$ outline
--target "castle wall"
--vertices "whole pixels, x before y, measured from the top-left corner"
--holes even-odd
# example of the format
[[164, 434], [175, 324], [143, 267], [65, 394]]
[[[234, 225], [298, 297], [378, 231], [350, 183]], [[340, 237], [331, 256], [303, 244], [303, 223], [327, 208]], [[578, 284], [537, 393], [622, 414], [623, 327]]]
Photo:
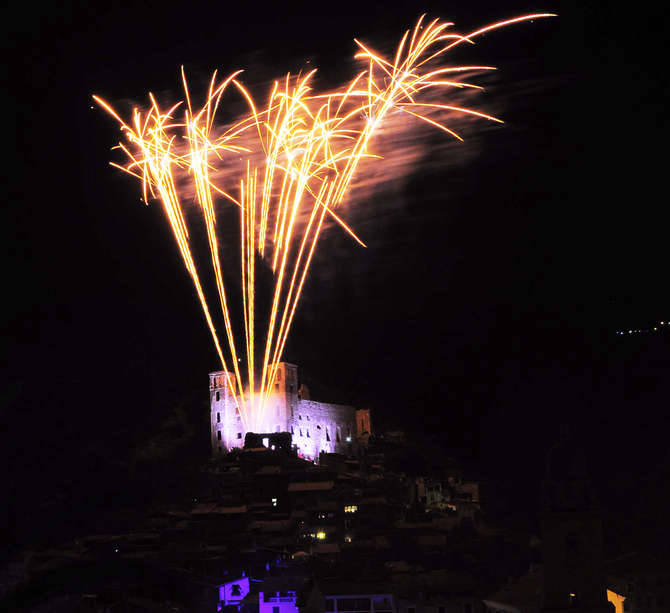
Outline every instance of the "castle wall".
[[293, 437], [293, 443], [298, 447], [299, 453], [310, 459], [318, 459], [320, 452], [349, 454], [353, 452], [357, 443], [356, 432], [355, 409], [349, 406], [317, 402], [310, 400], [299, 400], [294, 410], [293, 419], [289, 421], [289, 427]]

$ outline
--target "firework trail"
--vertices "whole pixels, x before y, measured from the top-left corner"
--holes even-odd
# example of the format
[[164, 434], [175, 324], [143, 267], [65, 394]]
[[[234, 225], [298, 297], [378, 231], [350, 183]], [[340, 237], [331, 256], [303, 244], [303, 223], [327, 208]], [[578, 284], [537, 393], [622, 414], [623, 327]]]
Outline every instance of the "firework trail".
[[[141, 180], [144, 202], [152, 198], [160, 200], [186, 268], [191, 277], [232, 394], [246, 430], [264, 431], [264, 412], [320, 234], [327, 223], [337, 224], [357, 242], [365, 245], [337, 211], [351, 188], [364, 160], [366, 172], [382, 159], [370, 148], [372, 137], [384, 132], [393, 135], [400, 118], [426, 124], [460, 141], [462, 137], [446, 122], [456, 114], [502, 123], [499, 119], [474, 109], [443, 101], [447, 95], [482, 88], [464, 79], [495, 68], [488, 66], [449, 66], [442, 63], [450, 50], [462, 44], [473, 44], [478, 35], [510, 24], [554, 15], [541, 13], [498, 22], [464, 35], [451, 31], [452, 23], [419, 19], [414, 28], [404, 33], [393, 58], [386, 58], [356, 39], [363, 67], [350, 82], [336, 92], [316, 93], [313, 86], [316, 71], [275, 81], [265, 104], [258, 105], [238, 79], [241, 70], [218, 82], [214, 72], [204, 105], [194, 108], [183, 68], [184, 101], [163, 110], [151, 93], [148, 111], [133, 110], [131, 119], [126, 123], [108, 103], [96, 96], [92, 97], [120, 123], [125, 139], [118, 146], [128, 158], [125, 165], [111, 164]], [[235, 338], [232, 306], [224, 282], [224, 263], [217, 230], [217, 213], [225, 204], [239, 210], [239, 247], [243, 338]], [[195, 262], [184, 207], [186, 194], [194, 196], [207, 236], [210, 259], [224, 325], [227, 353], [222, 347]], [[267, 318], [259, 321], [256, 299], [257, 267], [262, 260], [272, 271], [273, 285]], [[231, 89], [249, 106], [246, 115], [225, 127], [215, 121], [223, 96]], [[365, 177], [356, 180], [363, 187]]]

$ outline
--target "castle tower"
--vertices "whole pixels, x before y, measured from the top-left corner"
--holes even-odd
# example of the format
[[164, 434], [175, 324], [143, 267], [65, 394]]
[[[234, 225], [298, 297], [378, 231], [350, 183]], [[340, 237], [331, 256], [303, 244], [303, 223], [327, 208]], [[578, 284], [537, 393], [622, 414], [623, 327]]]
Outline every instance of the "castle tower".
[[356, 412], [356, 431], [359, 442], [367, 442], [367, 441], [372, 433], [371, 418], [370, 409], [358, 409]]
[[288, 431], [288, 425], [293, 417], [298, 403], [298, 366], [285, 362], [281, 362], [278, 367], [277, 374], [274, 383], [273, 395], [276, 399], [275, 402], [276, 408], [274, 416], [268, 416], [269, 423], [280, 425], [281, 431]]
[[290, 419], [294, 412], [298, 401], [297, 366], [281, 361], [278, 365], [274, 380], [271, 384], [264, 408], [262, 422], [255, 426], [258, 433], [276, 433], [288, 431]]
[[[235, 447], [242, 448], [247, 433], [226, 379], [230, 375], [224, 370], [209, 373], [211, 441], [212, 455], [216, 456]], [[281, 362], [278, 367], [277, 373], [265, 411], [264, 423], [259, 426], [260, 433], [288, 432], [288, 425], [298, 403], [298, 388], [297, 365]]]
[[244, 442], [244, 432], [241, 420], [235, 401], [231, 394], [227, 379], [230, 374], [223, 370], [209, 373], [210, 408], [211, 440], [212, 456], [227, 452], [231, 447], [242, 447]]

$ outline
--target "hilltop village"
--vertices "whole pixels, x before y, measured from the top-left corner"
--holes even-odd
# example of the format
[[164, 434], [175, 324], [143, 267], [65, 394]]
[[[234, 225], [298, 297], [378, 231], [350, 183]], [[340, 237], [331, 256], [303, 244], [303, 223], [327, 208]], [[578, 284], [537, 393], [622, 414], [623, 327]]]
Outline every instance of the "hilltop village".
[[486, 485], [448, 455], [422, 448], [402, 431], [374, 432], [371, 412], [317, 403], [300, 396], [296, 371], [289, 365], [281, 371], [283, 384], [273, 419], [275, 432], [243, 432], [222, 391], [221, 373], [210, 374], [212, 458], [202, 469], [191, 499], [155, 506], [121, 532], [80, 536], [60, 547], [33, 552], [9, 566], [1, 580], [4, 593], [16, 610], [101, 612], [354, 613], [528, 613], [575, 611], [594, 613], [658, 611], [662, 608], [643, 608], [644, 603], [662, 599], [669, 572], [650, 579], [629, 569], [642, 567], [639, 560], [604, 563], [600, 520], [577, 454], [566, 441], [554, 450], [547, 467], [541, 527], [537, 534], [501, 526], [486, 508]]

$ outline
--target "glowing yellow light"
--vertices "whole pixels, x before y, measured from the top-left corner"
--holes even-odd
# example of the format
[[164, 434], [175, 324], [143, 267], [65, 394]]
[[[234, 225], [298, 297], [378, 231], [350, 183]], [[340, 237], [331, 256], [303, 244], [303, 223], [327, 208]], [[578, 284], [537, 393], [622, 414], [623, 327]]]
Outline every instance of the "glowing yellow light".
[[319, 540], [325, 540], [326, 538], [326, 533], [322, 531], [320, 531], [316, 533], [316, 538]]

